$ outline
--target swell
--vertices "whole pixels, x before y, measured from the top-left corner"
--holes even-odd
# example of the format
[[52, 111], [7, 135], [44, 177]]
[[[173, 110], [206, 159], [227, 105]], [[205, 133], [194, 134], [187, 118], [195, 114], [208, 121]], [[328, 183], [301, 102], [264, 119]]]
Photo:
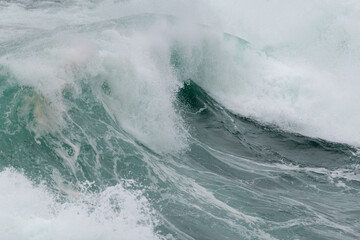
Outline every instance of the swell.
[[[286, 132], [275, 126], [264, 125], [247, 118], [235, 115], [222, 106], [209, 96], [206, 92], [190, 80], [179, 92], [178, 98], [182, 105], [182, 114], [191, 127], [190, 132], [193, 139], [193, 143], [188, 154], [192, 167], [197, 166], [202, 176], [194, 174], [196, 182], [204, 184], [212, 193], [215, 199], [227, 204], [223, 207], [232, 213], [229, 208], [240, 210], [256, 228], [251, 231], [257, 235], [241, 232], [242, 236], [263, 238], [272, 237], [281, 239], [294, 237], [309, 236], [315, 239], [330, 238], [355, 238], [359, 233], [356, 229], [356, 224], [349, 226], [348, 218], [356, 219], [356, 214], [350, 216], [348, 212], [340, 209], [344, 208], [356, 208], [356, 197], [358, 193], [359, 181], [357, 176], [359, 159], [358, 149], [346, 144], [335, 143]], [[210, 203], [216, 205], [214, 201]], [[293, 211], [289, 209], [298, 209]]]
[[[217, 102], [205, 91], [190, 79], [178, 93], [178, 100], [184, 105], [181, 107], [184, 118], [188, 121], [194, 121], [189, 124], [195, 135], [200, 133], [196, 133], [203, 128], [196, 124], [201, 123], [208, 127], [214, 125], [215, 130], [219, 126], [218, 134], [225, 133], [235, 139], [235, 143], [227, 142], [216, 142], [221, 152], [227, 152], [225, 147], [234, 147], [228, 153], [237, 153], [239, 157], [243, 157], [257, 159], [270, 160], [263, 151], [264, 157], [260, 157], [262, 149], [271, 149], [278, 150], [277, 154], [271, 153], [273, 155], [278, 155], [280, 159], [287, 159], [286, 156], [292, 156], [289, 158], [293, 158], [304, 155], [303, 158], [295, 162], [287, 162], [299, 165], [305, 165], [317, 167], [332, 167], [331, 162], [335, 163], [334, 167], [340, 167], [346, 164], [346, 160], [342, 160], [341, 156], [347, 157], [356, 156], [358, 149], [353, 146], [334, 142], [330, 142], [317, 138], [311, 138], [299, 134], [295, 134], [284, 131], [276, 125], [265, 125], [253, 119], [238, 115], [233, 113]], [[315, 161], [311, 162], [310, 156], [321, 159], [326, 159], [326, 165], [321, 165], [322, 161]], [[317, 156], [316, 148], [321, 152], [329, 152], [328, 156]], [[210, 139], [224, 140], [230, 138], [225, 136], [221, 137], [215, 136]], [[205, 141], [209, 138], [201, 135], [201, 141]], [[247, 153], [256, 155], [246, 155]], [[252, 136], [258, 136], [253, 139]], [[310, 165], [312, 164], [320, 164], [318, 165]], [[208, 145], [215, 145], [213, 143]], [[251, 151], [247, 150], [251, 148]]]

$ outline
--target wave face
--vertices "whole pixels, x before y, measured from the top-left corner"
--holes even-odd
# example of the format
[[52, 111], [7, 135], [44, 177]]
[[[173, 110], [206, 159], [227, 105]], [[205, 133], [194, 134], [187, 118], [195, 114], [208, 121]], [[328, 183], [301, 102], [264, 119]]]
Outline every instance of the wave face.
[[360, 94], [360, 30], [360, 4], [356, 1], [269, 1], [217, 0], [201, 1], [129, 0], [109, 1], [19, 1], [0, 1], [0, 239], [209, 239], [360, 239], [359, 207], [360, 187]]

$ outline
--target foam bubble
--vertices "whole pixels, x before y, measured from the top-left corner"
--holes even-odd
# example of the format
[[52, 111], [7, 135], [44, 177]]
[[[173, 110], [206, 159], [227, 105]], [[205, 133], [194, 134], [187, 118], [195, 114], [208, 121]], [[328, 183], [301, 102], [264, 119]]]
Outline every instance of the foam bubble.
[[145, 198], [141, 196], [141, 192], [131, 192], [126, 190], [120, 185], [106, 188], [104, 191], [97, 193], [79, 193], [74, 199], [61, 202], [56, 199], [58, 198], [44, 186], [40, 185], [35, 185], [22, 174], [11, 169], [6, 169], [0, 173], [0, 238], [9, 240], [34, 239], [72, 239], [76, 240], [85, 239], [158, 239], [158, 237], [154, 232], [154, 223], [156, 222]]

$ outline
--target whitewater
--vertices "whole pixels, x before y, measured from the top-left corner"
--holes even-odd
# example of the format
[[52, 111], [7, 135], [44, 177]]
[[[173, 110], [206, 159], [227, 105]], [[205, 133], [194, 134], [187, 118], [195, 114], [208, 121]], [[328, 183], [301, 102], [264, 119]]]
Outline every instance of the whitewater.
[[16, 0], [0, 2], [0, 240], [48, 240], [67, 239], [71, 240], [158, 239], [210, 240], [231, 239], [360, 239], [360, 2], [351, 0], [292, 0], [206, 0], [48, 0]]

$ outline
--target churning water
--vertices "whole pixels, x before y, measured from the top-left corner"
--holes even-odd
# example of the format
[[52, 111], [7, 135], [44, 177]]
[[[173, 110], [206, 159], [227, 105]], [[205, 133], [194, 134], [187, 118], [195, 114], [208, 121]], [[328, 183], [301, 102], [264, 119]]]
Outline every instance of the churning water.
[[360, 5], [359, 1], [281, 0], [178, 0], [30, 1], [0, 1], [0, 239], [9, 240], [71, 239], [76, 240], [153, 239], [360, 239], [360, 234]]

